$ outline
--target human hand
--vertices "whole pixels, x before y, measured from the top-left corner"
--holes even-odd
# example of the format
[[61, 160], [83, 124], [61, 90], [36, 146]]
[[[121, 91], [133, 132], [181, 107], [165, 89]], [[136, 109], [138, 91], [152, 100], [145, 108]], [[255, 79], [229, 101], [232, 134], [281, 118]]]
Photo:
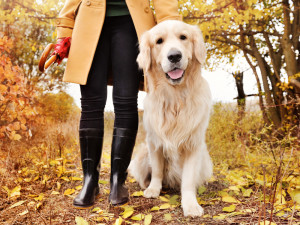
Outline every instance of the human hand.
[[56, 55], [57, 57], [55, 63], [56, 61], [59, 65], [61, 63], [64, 58], [68, 58], [69, 51], [71, 43], [71, 37], [67, 37], [63, 38], [59, 38], [57, 41], [56, 45], [55, 45], [53, 53], [50, 55]]

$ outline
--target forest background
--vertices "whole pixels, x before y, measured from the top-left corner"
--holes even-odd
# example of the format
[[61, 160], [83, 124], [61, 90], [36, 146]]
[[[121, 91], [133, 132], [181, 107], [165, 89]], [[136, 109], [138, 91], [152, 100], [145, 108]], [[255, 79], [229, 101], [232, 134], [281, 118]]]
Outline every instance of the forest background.
[[[2, 0], [0, 4], [0, 172], [0, 224], [9, 224], [180, 224], [300, 224], [299, 128], [300, 52], [300, 2], [296, 0], [221, 0], [210, 1], [194, 0], [179, 0], [179, 8], [185, 22], [199, 26], [203, 33], [208, 51], [208, 56], [206, 69], [213, 71], [221, 67], [230, 72], [235, 80], [237, 94], [236, 103], [224, 104], [215, 102], [207, 135], [207, 142], [214, 164], [214, 175], [208, 184], [198, 189], [198, 200], [206, 212], [202, 218], [184, 218], [180, 206], [180, 193], [173, 190], [164, 190], [158, 199], [150, 200], [143, 198], [143, 194], [133, 178], [128, 178], [128, 185], [132, 198], [128, 205], [116, 208], [109, 206], [107, 199], [109, 191], [110, 147], [114, 114], [109, 112], [105, 114], [105, 139], [100, 182], [102, 195], [95, 207], [89, 210], [76, 210], [71, 207], [72, 200], [81, 188], [80, 158], [77, 135], [80, 112], [72, 97], [65, 92], [67, 85], [61, 81], [65, 64], [50, 67], [46, 73], [39, 73], [37, 65], [41, 54], [46, 44], [56, 41], [55, 18], [64, 4], [64, 0], [20, 0], [6, 1]], [[257, 93], [245, 94], [243, 77], [245, 71], [250, 71], [257, 84]], [[142, 124], [143, 113], [140, 111], [140, 124], [136, 149], [143, 146], [145, 136]], [[251, 96], [256, 96], [255, 104], [250, 104], [246, 99]]]

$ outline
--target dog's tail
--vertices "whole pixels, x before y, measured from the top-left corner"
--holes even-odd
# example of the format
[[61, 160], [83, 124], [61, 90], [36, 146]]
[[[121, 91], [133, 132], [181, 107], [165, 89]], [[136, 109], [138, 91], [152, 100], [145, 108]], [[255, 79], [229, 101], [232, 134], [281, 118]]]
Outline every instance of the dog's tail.
[[151, 168], [149, 158], [149, 156], [146, 144], [145, 143], [138, 146], [137, 153], [136, 153], [134, 158], [131, 162], [128, 169], [129, 172], [135, 179], [139, 184], [142, 189], [146, 189], [149, 185], [151, 180]]

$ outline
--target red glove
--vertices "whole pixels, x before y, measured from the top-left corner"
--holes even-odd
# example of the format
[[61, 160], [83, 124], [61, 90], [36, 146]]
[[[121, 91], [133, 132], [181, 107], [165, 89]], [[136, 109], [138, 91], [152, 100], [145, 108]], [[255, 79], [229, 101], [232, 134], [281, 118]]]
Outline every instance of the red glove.
[[60, 64], [64, 58], [68, 58], [69, 51], [71, 43], [71, 37], [67, 37], [65, 38], [60, 38], [58, 39], [53, 52], [51, 55], [56, 55], [57, 57], [56, 61], [59, 65]]

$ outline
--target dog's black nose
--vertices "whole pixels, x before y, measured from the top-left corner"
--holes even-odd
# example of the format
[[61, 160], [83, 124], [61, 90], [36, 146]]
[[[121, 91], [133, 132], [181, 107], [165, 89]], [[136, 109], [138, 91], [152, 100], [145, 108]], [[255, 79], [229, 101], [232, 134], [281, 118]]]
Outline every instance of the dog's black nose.
[[167, 56], [170, 62], [175, 63], [179, 62], [181, 60], [182, 56], [181, 52], [177, 50], [173, 49], [171, 49], [168, 54], [168, 56]]

